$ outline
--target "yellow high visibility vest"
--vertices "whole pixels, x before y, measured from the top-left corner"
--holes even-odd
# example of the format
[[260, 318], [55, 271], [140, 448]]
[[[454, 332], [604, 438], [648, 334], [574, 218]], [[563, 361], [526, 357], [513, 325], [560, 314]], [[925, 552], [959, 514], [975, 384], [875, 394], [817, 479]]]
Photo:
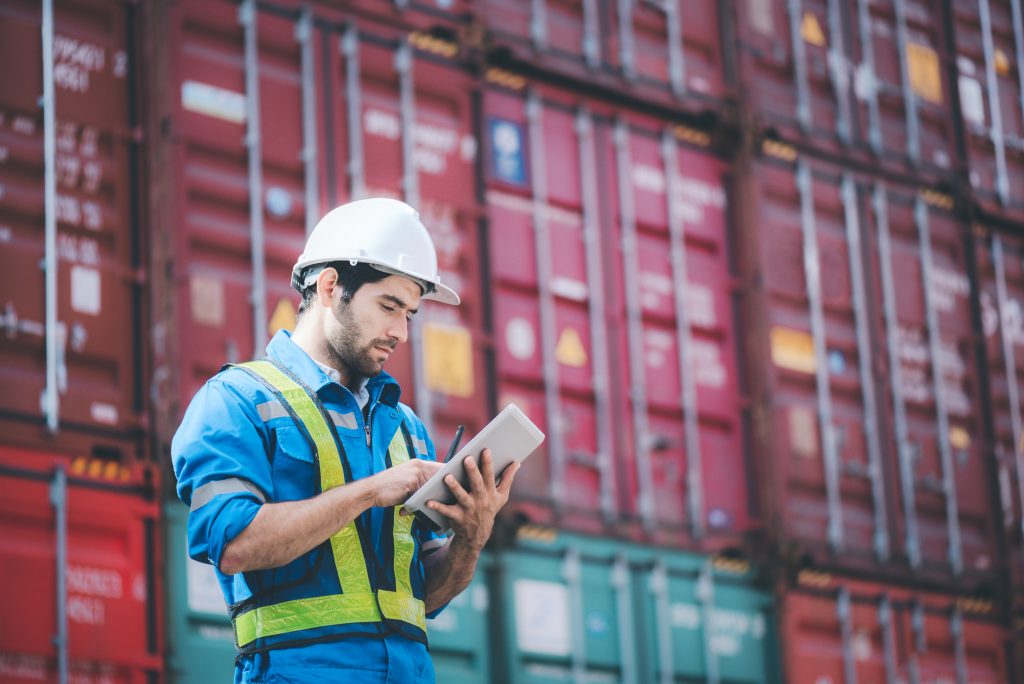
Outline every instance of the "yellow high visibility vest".
[[[384, 619], [400, 621], [425, 631], [425, 603], [414, 596], [411, 584], [411, 565], [415, 552], [415, 543], [412, 534], [412, 516], [399, 516], [400, 506], [396, 506], [393, 517], [393, 564], [396, 590], [373, 589], [354, 519], [329, 538], [341, 590], [339, 594], [291, 600], [252, 609], [233, 617], [236, 644], [240, 649], [258, 639], [297, 631], [344, 624], [378, 622]], [[274, 391], [312, 439], [318, 458], [322, 492], [345, 485], [345, 473], [333, 429], [305, 387], [271, 361], [263, 360], [236, 365]], [[411, 457], [401, 425], [388, 448], [392, 467], [405, 463]]]

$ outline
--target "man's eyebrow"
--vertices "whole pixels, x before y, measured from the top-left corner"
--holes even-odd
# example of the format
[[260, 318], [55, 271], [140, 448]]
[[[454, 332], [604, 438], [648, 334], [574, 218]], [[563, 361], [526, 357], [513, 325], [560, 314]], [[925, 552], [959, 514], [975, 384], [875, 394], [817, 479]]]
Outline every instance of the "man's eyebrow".
[[412, 315], [417, 313], [419, 309], [410, 309], [406, 302], [399, 297], [389, 294], [380, 294], [379, 298], [391, 302], [401, 309], [406, 310]]

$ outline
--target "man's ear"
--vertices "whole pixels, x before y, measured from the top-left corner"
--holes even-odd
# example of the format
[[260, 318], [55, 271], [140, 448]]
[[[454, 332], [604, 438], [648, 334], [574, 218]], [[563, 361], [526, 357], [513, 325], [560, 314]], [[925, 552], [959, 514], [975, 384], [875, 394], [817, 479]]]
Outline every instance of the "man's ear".
[[333, 298], [336, 288], [341, 287], [338, 283], [338, 273], [336, 269], [332, 267], [326, 267], [318, 275], [316, 283], [317, 285], [317, 297], [320, 305], [331, 309], [333, 305]]

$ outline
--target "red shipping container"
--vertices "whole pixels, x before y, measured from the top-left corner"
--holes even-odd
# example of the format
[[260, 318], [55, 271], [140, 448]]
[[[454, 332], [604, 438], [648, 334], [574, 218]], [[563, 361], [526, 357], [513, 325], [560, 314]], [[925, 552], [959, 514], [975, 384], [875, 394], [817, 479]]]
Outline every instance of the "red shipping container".
[[[748, 313], [756, 332], [748, 338], [757, 400], [757, 442], [764, 450], [757, 460], [769, 507], [772, 536], [785, 550], [824, 565], [948, 581], [975, 581], [995, 572], [999, 558], [990, 492], [990, 465], [982, 450], [983, 423], [963, 226], [948, 209], [947, 197], [883, 182], [801, 157], [795, 164], [766, 160], [752, 163], [744, 207], [746, 282], [751, 285]], [[790, 159], [796, 154], [788, 148], [772, 148]]]
[[1008, 630], [990, 615], [995, 609], [991, 602], [960, 596], [924, 593], [876, 583], [841, 580], [817, 576], [807, 577], [807, 585], [785, 592], [781, 600], [781, 627], [785, 680], [793, 684], [911, 681], [932, 684], [955, 681], [976, 684], [1002, 684], [1013, 679], [1007, 657]]
[[[125, 435], [140, 428], [141, 404], [140, 389], [138, 227], [133, 205], [137, 169], [132, 73], [137, 67], [133, 46], [134, 11], [122, 1], [88, 0], [56, 3], [53, 34], [54, 121], [52, 125], [55, 152], [49, 169], [43, 150], [48, 125], [41, 106], [44, 80], [41, 30], [43, 6], [35, 0], [5, 2], [0, 9], [0, 57], [6, 66], [0, 73], [0, 307], [0, 383], [4, 388], [0, 406], [8, 441], [52, 445], [51, 431], [74, 429], [100, 434]], [[56, 242], [48, 253], [45, 237], [47, 210], [44, 189], [47, 172], [55, 179], [55, 196], [51, 216], [56, 223]], [[48, 257], [55, 267], [55, 327], [47, 328], [46, 301], [49, 287], [44, 274]], [[55, 352], [48, 366], [47, 335], [52, 335]], [[46, 390], [53, 383], [55, 405], [48, 404]]]
[[1024, 222], [1024, 64], [1024, 19], [1019, 2], [1012, 0], [955, 0], [953, 10], [961, 110], [966, 134], [970, 182], [976, 197], [988, 213]]
[[746, 103], [757, 125], [789, 142], [917, 178], [951, 176], [958, 164], [955, 123], [948, 70], [951, 51], [944, 42], [945, 14], [941, 0], [899, 0], [843, 2], [812, 0], [783, 3], [766, 0], [751, 0], [735, 12], [739, 80]]
[[[68, 664], [71, 682], [160, 682], [163, 668], [157, 521], [159, 516], [151, 470], [140, 466], [122, 467], [115, 462], [66, 457], [58, 454], [0, 447], [0, 560], [0, 607], [0, 678], [5, 682], [58, 682], [59, 652], [54, 640], [58, 633], [57, 563], [60, 558], [56, 502], [61, 502], [66, 532], [64, 538]], [[54, 486], [57, 468], [67, 474], [64, 487]]]
[[585, 530], [627, 534], [676, 545], [711, 546], [731, 544], [752, 525], [748, 496], [725, 215], [724, 165], [708, 153], [679, 142], [669, 122], [645, 119], [561, 91], [533, 89], [526, 95], [493, 89], [484, 96], [489, 224], [499, 403], [516, 402], [548, 433], [546, 442], [522, 474], [515, 507], [533, 521]]
[[399, 348], [386, 369], [403, 385], [403, 401], [414, 406], [442, 447], [460, 422], [471, 436], [488, 420], [480, 295], [471, 79], [446, 58], [417, 50], [404, 33], [322, 8], [300, 10], [296, 4], [197, 2], [178, 2], [168, 16], [170, 118], [174, 142], [160, 151], [168, 161], [158, 187], [174, 188], [167, 198], [167, 229], [158, 253], [176, 269], [173, 279], [161, 283], [166, 348], [159, 350], [157, 377], [173, 384], [160, 391], [169, 402], [161, 420], [168, 440], [183, 409], [199, 386], [225, 363], [262, 355], [265, 343], [277, 329], [293, 327], [298, 296], [290, 287], [290, 270], [312, 226], [329, 207], [368, 195], [398, 197], [417, 207], [436, 244], [442, 278], [464, 296], [458, 308], [427, 303], [416, 317], [410, 343]]
[[994, 460], [997, 465], [1003, 511], [1002, 528], [1007, 541], [1007, 553], [1013, 578], [1017, 586], [1024, 588], [1024, 241], [1019, 236], [996, 233], [981, 232], [976, 238], [979, 302], [988, 363], [988, 386], [994, 434]]
[[719, 15], [712, 2], [699, 3], [670, 0], [658, 3], [630, 2], [607, 3], [550, 1], [518, 2], [484, 0], [476, 4], [478, 19], [488, 34], [488, 43], [497, 63], [508, 58], [566, 76], [591, 86], [597, 85], [663, 104], [699, 111], [719, 109], [730, 93], [726, 83]]

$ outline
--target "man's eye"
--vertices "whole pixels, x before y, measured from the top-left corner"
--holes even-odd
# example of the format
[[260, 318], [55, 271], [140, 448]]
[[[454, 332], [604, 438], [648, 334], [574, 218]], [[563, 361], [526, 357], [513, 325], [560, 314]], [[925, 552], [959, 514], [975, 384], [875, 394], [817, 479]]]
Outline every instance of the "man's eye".
[[395, 307], [382, 304], [381, 303], [381, 308], [386, 311], [386, 312], [391, 313], [395, 311]]

